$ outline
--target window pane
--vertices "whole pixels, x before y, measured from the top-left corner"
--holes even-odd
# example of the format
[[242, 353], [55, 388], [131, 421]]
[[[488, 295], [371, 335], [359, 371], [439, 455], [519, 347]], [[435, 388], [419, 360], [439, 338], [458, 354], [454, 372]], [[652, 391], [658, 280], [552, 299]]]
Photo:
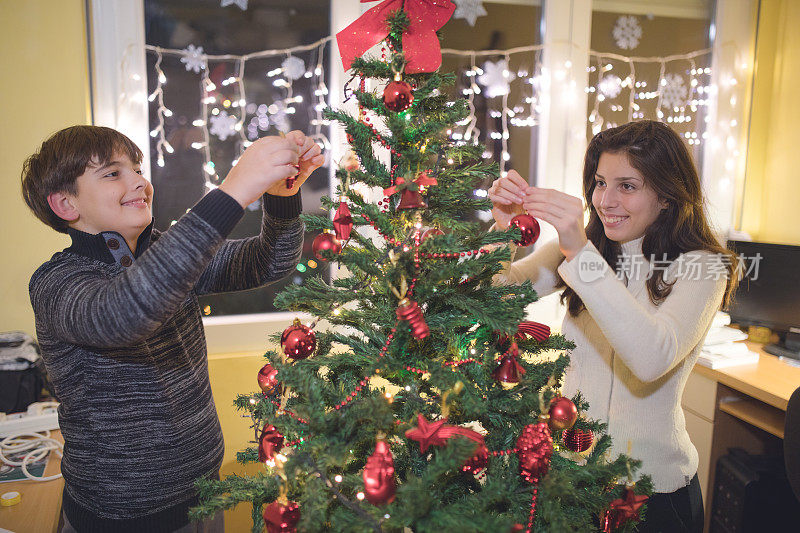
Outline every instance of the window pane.
[[[220, 0], [145, 0], [145, 9], [148, 77], [148, 89], [154, 97], [150, 107], [152, 179], [155, 190], [154, 213], [156, 227], [164, 231], [212, 187], [219, 184], [247, 143], [260, 137], [294, 129], [315, 135], [317, 141], [327, 146], [328, 127], [316, 122], [320, 118], [318, 104], [327, 100], [327, 63], [331, 47], [327, 43], [288, 55], [283, 53], [237, 61], [237, 57], [203, 60], [178, 51], [202, 48], [202, 53], [211, 55], [248, 54], [265, 50], [279, 50], [317, 42], [330, 34], [330, 0], [240, 0], [223, 7]], [[311, 249], [314, 234], [306, 234], [300, 269], [283, 281], [262, 289], [203, 297], [200, 302], [205, 314], [224, 315], [274, 311], [273, 296], [288, 283], [299, 283], [308, 276], [328, 275], [328, 267], [315, 262]], [[304, 212], [321, 212], [320, 197], [328, 193], [329, 182], [327, 169], [323, 167], [315, 172], [302, 188]], [[260, 201], [245, 209], [245, 215], [228, 238], [242, 238], [258, 234], [261, 220]]]
[[[456, 72], [456, 85], [448, 89], [452, 98], [466, 98], [474, 111], [468, 123], [455, 126], [451, 136], [455, 141], [472, 142], [476, 139], [486, 146], [485, 159], [498, 162], [503, 170], [516, 169], [533, 184], [536, 165], [536, 89], [532, 80], [536, 74], [537, 60], [541, 57], [540, 36], [541, 7], [537, 1], [511, 1], [484, 2], [485, 15], [476, 17], [474, 27], [464, 18], [453, 18], [442, 28], [443, 72]], [[458, 52], [469, 51], [508, 50], [522, 48], [509, 54], [466, 54]], [[492, 217], [488, 212], [481, 212], [482, 217], [488, 224]], [[488, 181], [481, 186], [485, 189], [492, 183]]]
[[599, 131], [638, 119], [662, 120], [684, 137], [693, 153], [697, 165], [701, 168], [702, 144], [707, 106], [706, 86], [710, 84], [712, 8], [710, 0], [696, 0], [682, 3], [678, 8], [670, 1], [643, 1], [625, 3], [626, 12], [613, 10], [612, 2], [595, 2], [592, 20], [587, 133], [589, 139]]

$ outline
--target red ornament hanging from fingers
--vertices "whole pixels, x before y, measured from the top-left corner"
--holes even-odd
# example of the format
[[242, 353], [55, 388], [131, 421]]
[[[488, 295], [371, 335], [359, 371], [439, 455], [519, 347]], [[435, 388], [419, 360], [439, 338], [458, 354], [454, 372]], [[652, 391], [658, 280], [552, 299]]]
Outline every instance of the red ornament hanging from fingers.
[[530, 215], [526, 214], [515, 215], [510, 222], [510, 228], [516, 228], [520, 230], [522, 234], [520, 240], [514, 241], [518, 246], [528, 246], [533, 244], [537, 241], [540, 234], [540, 227], [538, 221]]

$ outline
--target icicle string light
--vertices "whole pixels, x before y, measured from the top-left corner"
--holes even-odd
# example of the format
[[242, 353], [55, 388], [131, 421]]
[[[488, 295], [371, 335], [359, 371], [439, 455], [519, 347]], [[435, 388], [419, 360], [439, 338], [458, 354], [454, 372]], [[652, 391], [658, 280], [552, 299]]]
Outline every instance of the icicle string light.
[[[708, 96], [715, 88], [703, 83], [701, 76], [710, 81], [710, 68], [697, 65], [710, 63], [711, 49], [704, 49], [688, 53], [659, 57], [636, 57], [588, 50], [590, 83], [584, 88], [590, 99], [590, 109], [587, 118], [589, 136], [614, 125], [613, 114], [625, 112], [626, 121], [649, 118], [675, 124], [690, 145], [699, 145], [706, 138], [705, 123], [698, 115], [708, 101]], [[449, 135], [455, 146], [482, 143], [489, 147], [483, 154], [484, 159], [497, 158], [503, 176], [512, 162], [508, 144], [514, 129], [539, 125], [541, 112], [540, 88], [550, 85], [544, 78], [554, 75], [542, 68], [543, 45], [532, 45], [501, 50], [458, 50], [442, 48], [443, 56], [467, 57], [468, 66], [460, 68], [459, 96], [466, 99], [470, 114], [450, 130]], [[214, 160], [209, 127], [209, 116], [221, 113], [215, 93], [217, 88], [209, 76], [209, 62], [235, 62], [235, 74], [220, 83], [227, 86], [235, 83], [237, 96], [224, 106], [237, 117], [231, 133], [238, 143], [238, 156], [230, 163], [235, 164], [242, 152], [258, 135], [251, 131], [244, 127], [249, 115], [244, 79], [247, 60], [280, 57], [288, 59], [304, 52], [312, 52], [302, 78], [312, 79], [311, 94], [306, 98], [296, 94], [292, 78], [281, 68], [268, 72], [269, 77], [286, 92], [280, 103], [291, 116], [296, 107], [310, 106], [310, 135], [325, 151], [332, 147], [323, 129], [330, 124], [321, 113], [330, 102], [325, 80], [324, 52], [333, 35], [310, 44], [283, 49], [265, 50], [243, 55], [223, 54], [200, 54], [194, 59], [202, 62], [200, 117], [191, 124], [202, 129], [202, 142], [193, 142], [192, 146], [203, 151], [203, 166], [208, 190], [214, 189], [220, 180], [220, 170]], [[147, 100], [156, 103], [157, 124], [151, 132], [159, 166], [164, 166], [166, 157], [174, 151], [166, 139], [165, 121], [172, 113], [164, 104], [164, 93], [167, 80], [162, 68], [164, 56], [187, 57], [187, 51], [146, 45], [146, 51], [155, 54], [156, 87]], [[487, 95], [493, 79], [481, 79], [485, 72], [479, 62], [485, 60], [484, 67], [493, 59], [502, 59], [492, 65], [502, 87], [491, 98]], [[611, 99], [601, 92], [603, 77], [611, 74], [621, 80], [619, 90]], [[480, 130], [476, 101], [478, 95], [486, 100], [486, 131]], [[658, 79], [643, 75], [640, 64], [657, 63], [659, 67]], [[676, 103], [675, 94], [683, 95], [682, 80], [688, 81], [686, 100], [670, 107], [664, 103]], [[561, 82], [567, 83], [571, 66], [565, 66]], [[626, 97], [624, 103], [611, 102], [618, 97]], [[683, 61], [689, 68], [675, 69]], [[666, 91], [672, 91], [672, 98], [665, 100]], [[522, 67], [512, 69], [512, 59]], [[620, 66], [625, 71], [618, 76]]]

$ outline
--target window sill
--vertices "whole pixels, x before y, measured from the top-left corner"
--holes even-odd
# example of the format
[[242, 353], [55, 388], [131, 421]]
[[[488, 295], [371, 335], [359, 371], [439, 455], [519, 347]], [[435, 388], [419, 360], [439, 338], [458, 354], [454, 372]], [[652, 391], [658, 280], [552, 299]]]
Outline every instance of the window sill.
[[239, 353], [258, 353], [262, 354], [271, 348], [275, 347], [269, 337], [276, 333], [280, 333], [290, 325], [295, 318], [299, 318], [305, 323], [311, 320], [311, 316], [305, 313], [279, 312], [275, 313], [267, 313], [221, 316], [207, 317], [203, 318], [203, 322], [207, 341], [207, 350], [209, 355]]

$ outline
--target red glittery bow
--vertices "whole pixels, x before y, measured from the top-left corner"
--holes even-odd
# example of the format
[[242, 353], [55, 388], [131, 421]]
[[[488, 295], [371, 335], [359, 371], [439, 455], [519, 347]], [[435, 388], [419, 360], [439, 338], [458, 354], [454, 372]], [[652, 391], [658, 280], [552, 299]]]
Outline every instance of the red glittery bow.
[[[337, 33], [337, 41], [345, 70], [349, 69], [353, 60], [362, 55], [370, 48], [387, 37], [389, 30], [387, 18], [393, 11], [405, 10], [411, 23], [403, 34], [403, 50], [406, 62], [405, 73], [434, 72], [441, 64], [441, 56], [439, 40], [435, 32], [443, 26], [450, 18], [456, 7], [450, 0], [384, 0], [381, 4], [369, 10], [343, 30]], [[361, 0], [362, 4], [378, 0]]]
[[435, 185], [438, 183], [435, 177], [429, 177], [426, 170], [418, 175], [412, 182], [406, 182], [405, 178], [401, 177], [397, 177], [395, 185], [384, 189], [384, 196], [390, 196], [405, 189], [408, 189], [414, 191], [418, 191], [420, 187], [425, 187]]

